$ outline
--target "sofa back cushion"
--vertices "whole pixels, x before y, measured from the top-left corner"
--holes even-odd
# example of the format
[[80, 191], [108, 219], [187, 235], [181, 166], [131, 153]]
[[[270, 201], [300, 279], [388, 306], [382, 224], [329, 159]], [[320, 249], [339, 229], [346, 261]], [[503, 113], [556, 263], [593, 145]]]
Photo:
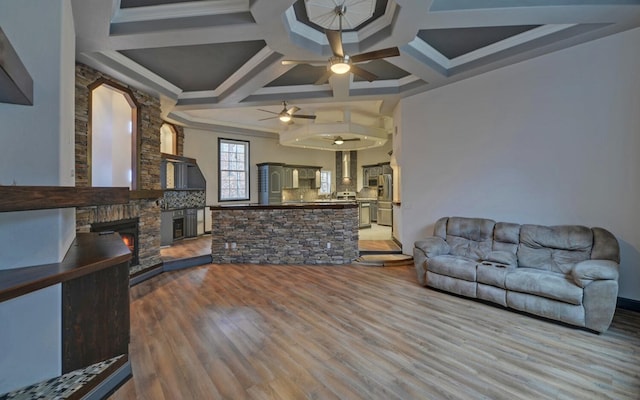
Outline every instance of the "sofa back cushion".
[[493, 242], [493, 251], [504, 251], [516, 254], [517, 252], [520, 236], [520, 224], [500, 222], [495, 224]]
[[519, 267], [535, 268], [562, 273], [568, 273], [574, 264], [590, 258], [593, 241], [593, 231], [586, 227], [573, 225], [559, 226], [521, 225], [520, 234], [520, 242], [517, 255]]
[[447, 223], [449, 218], [447, 217], [442, 217], [436, 221], [434, 228], [434, 236], [435, 236], [439, 237], [446, 241], [447, 229]]
[[487, 219], [476, 218], [450, 217], [447, 222], [446, 240], [450, 247], [450, 254], [470, 258], [476, 260], [481, 260], [492, 250], [493, 234], [495, 221]]

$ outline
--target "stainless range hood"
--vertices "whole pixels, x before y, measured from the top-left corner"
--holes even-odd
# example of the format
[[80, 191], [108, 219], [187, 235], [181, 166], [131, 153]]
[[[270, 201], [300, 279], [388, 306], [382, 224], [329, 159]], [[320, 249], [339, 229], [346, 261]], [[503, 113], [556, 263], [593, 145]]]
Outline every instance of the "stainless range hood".
[[350, 178], [350, 166], [351, 162], [350, 158], [350, 152], [348, 151], [343, 151], [342, 154], [342, 177], [346, 179]]

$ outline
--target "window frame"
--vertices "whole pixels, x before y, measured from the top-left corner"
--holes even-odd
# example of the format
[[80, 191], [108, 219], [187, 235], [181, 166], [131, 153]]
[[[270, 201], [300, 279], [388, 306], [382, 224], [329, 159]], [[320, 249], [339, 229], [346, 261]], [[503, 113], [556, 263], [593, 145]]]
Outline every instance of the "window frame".
[[[244, 140], [225, 138], [218, 137], [218, 144], [218, 202], [250, 201], [250, 141]], [[222, 161], [221, 152], [223, 143], [241, 145], [245, 147], [245, 163], [244, 167], [245, 179], [245, 189], [246, 197], [238, 198], [222, 198]]]

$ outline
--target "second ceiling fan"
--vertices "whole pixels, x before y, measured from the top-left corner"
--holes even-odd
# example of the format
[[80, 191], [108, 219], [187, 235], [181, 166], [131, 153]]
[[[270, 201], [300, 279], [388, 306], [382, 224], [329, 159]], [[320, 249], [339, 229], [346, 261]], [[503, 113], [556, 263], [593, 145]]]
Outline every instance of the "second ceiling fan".
[[293, 106], [288, 109], [286, 101], [282, 101], [283, 107], [282, 111], [278, 112], [269, 111], [269, 110], [260, 109], [258, 110], [272, 114], [276, 116], [260, 119], [260, 121], [278, 118], [281, 122], [288, 123], [292, 123], [292, 118], [308, 119], [315, 120], [317, 116], [313, 115], [294, 114], [301, 109], [299, 107]]
[[[358, 63], [388, 57], [400, 56], [398, 47], [393, 47], [350, 56], [346, 54], [343, 49], [342, 34], [342, 18], [346, 12], [346, 5], [335, 6], [334, 11], [339, 19], [339, 31], [333, 30], [325, 29], [325, 34], [332, 50], [333, 56], [328, 59], [327, 71], [313, 84], [320, 85], [326, 83], [332, 74], [343, 74], [350, 72], [370, 82], [377, 79], [376, 75], [354, 64]], [[317, 64], [317, 61], [306, 61], [284, 60], [282, 65], [301, 64]]]

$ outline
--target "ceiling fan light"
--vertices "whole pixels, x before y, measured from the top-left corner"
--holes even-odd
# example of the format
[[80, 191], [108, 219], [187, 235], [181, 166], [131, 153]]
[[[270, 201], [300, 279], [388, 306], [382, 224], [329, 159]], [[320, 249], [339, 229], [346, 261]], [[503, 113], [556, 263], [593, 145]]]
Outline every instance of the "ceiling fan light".
[[342, 145], [344, 142], [344, 140], [340, 138], [337, 139], [335, 139], [334, 142], [336, 145]]
[[288, 123], [291, 119], [291, 117], [290, 115], [286, 113], [283, 113], [279, 115], [279, 120], [286, 123], [287, 121]]
[[333, 73], [338, 74], [344, 74], [350, 71], [351, 67], [348, 55], [343, 57], [333, 57], [329, 60], [330, 62], [330, 69]]

